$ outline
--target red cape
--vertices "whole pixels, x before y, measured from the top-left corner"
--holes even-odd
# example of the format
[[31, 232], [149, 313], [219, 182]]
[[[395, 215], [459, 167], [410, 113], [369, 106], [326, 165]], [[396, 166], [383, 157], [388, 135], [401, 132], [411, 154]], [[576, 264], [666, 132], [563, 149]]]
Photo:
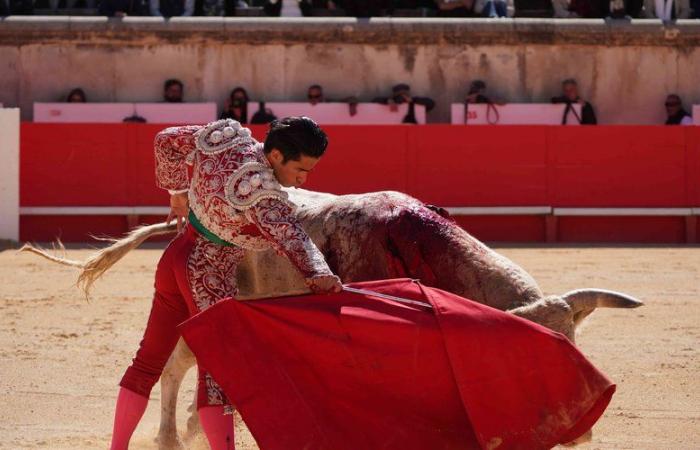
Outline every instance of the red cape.
[[563, 335], [507, 313], [407, 279], [398, 279], [352, 284], [356, 287], [429, 303], [433, 309], [348, 292], [239, 302], [231, 299], [220, 302], [181, 325], [182, 334], [203, 368], [210, 372], [239, 411], [262, 450], [482, 449], [542, 449], [573, 440], [587, 431], [604, 412], [616, 386], [598, 370]]

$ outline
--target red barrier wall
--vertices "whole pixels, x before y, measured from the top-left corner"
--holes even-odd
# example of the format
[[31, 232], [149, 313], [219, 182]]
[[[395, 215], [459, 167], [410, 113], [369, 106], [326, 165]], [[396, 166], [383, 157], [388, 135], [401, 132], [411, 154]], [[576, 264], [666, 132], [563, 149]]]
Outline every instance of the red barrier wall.
[[[308, 188], [341, 194], [391, 189], [406, 192], [426, 202], [446, 206], [653, 207], [700, 207], [700, 127], [612, 126], [588, 127], [530, 126], [472, 126], [430, 125], [426, 126], [327, 126], [330, 148], [309, 180]], [[20, 206], [132, 206], [167, 205], [167, 194], [155, 187], [152, 141], [163, 125], [137, 124], [21, 124]], [[680, 228], [684, 218], [601, 218], [593, 219], [571, 217], [562, 219], [558, 238], [564, 241], [623, 241], [682, 242]], [[539, 241], [544, 237], [544, 217], [491, 216], [459, 218], [466, 228], [486, 240]], [[56, 224], [62, 223], [66, 240], [80, 239], [87, 227], [93, 232], [127, 231], [123, 218], [86, 219], [24, 216], [21, 222], [22, 239], [50, 239], [57, 234]], [[266, 126], [252, 126], [254, 136], [263, 140]]]

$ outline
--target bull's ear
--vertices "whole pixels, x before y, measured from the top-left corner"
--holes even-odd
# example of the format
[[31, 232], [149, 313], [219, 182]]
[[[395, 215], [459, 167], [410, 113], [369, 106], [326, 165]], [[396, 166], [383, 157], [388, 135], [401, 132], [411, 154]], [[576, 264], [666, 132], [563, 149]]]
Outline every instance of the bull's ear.
[[426, 203], [425, 207], [430, 210], [436, 213], [442, 217], [451, 221], [454, 222], [454, 220], [446, 209], [438, 206], [427, 204]]

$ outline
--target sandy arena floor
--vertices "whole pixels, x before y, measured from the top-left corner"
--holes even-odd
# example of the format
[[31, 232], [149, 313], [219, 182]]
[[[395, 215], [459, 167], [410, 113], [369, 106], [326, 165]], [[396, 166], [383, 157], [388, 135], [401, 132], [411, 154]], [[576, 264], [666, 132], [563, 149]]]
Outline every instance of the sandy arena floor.
[[[92, 301], [88, 304], [73, 285], [76, 272], [31, 255], [5, 251], [0, 256], [0, 448], [49, 448], [53, 449], [108, 448], [117, 384], [139, 343], [149, 310], [154, 268], [161, 250], [137, 250], [113, 269], [96, 287]], [[592, 315], [581, 331], [578, 342], [584, 353], [619, 385], [605, 416], [595, 425], [593, 442], [578, 448], [585, 449], [700, 449], [700, 248], [500, 248], [503, 253], [528, 269], [547, 293], [559, 293], [579, 287], [603, 287], [627, 292], [647, 302], [644, 307], [634, 310], [600, 310]], [[158, 425], [160, 390], [156, 386], [148, 409], [134, 437], [132, 448], [151, 450]], [[186, 407], [193, 394], [194, 371], [190, 371], [179, 402], [179, 424], [183, 426], [187, 416]], [[258, 448], [239, 420], [236, 448], [245, 450]], [[69, 257], [83, 259], [88, 250], [69, 251]], [[201, 441], [191, 447], [203, 448]]]

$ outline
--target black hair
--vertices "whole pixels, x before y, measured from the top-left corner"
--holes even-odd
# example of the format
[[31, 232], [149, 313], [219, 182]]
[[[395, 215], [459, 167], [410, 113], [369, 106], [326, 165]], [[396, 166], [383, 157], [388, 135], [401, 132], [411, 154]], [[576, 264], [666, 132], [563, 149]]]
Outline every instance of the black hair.
[[579, 86], [576, 80], [572, 78], [569, 78], [562, 81], [562, 86], [569, 85]]
[[178, 85], [181, 87], [180, 88], [184, 89], [184, 85], [183, 84], [180, 80], [176, 79], [169, 79], [165, 81], [164, 85], [164, 89], [167, 90], [170, 86], [174, 85]]
[[485, 82], [481, 80], [475, 80], [471, 82], [468, 93], [469, 95], [477, 93], [486, 89], [486, 87], [487, 87]]
[[404, 90], [410, 90], [410, 86], [408, 84], [404, 83], [400, 83], [395, 85], [392, 87], [392, 92], [396, 92]]
[[273, 120], [270, 125], [264, 144], [264, 151], [267, 155], [274, 149], [279, 150], [284, 156], [283, 162], [285, 163], [290, 160], [298, 160], [304, 155], [315, 158], [320, 158], [324, 153], [328, 144], [328, 140], [327, 136], [317, 123], [308, 117], [304, 116], [299, 117], [293, 116], [284, 118], [280, 120]]
[[82, 100], [80, 101], [85, 102], [87, 102], [86, 95], [82, 88], [75, 88], [69, 92], [66, 98], [66, 102], [71, 102], [71, 97], [73, 97], [73, 95], [78, 95], [80, 96]]
[[314, 84], [310, 86], [309, 86], [307, 90], [307, 91], [313, 89], [317, 89], [321, 91], [323, 90], [322, 86], [318, 84]]
[[230, 99], [233, 100], [234, 96], [237, 92], [241, 92], [243, 93], [245, 98], [245, 102], [247, 102], [250, 100], [247, 92], [244, 87], [238, 86], [231, 91], [230, 95]]

